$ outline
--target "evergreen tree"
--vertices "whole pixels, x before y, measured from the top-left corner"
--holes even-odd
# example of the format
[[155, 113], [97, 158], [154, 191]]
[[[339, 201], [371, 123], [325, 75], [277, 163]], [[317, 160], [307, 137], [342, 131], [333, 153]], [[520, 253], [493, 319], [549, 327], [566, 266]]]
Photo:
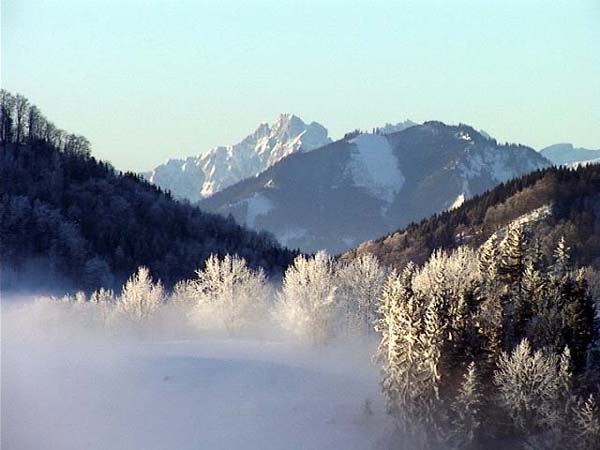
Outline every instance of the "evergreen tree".
[[600, 411], [594, 398], [591, 394], [584, 402], [580, 402], [574, 409], [575, 423], [575, 438], [574, 445], [577, 450], [600, 450]]
[[497, 256], [498, 248], [498, 236], [494, 232], [490, 237], [479, 249], [478, 268], [480, 273], [488, 279], [495, 277], [498, 269], [498, 260]]
[[513, 221], [508, 227], [504, 238], [500, 244], [499, 248], [500, 252], [499, 268], [499, 272], [506, 280], [509, 285], [519, 285], [525, 268], [526, 254], [526, 240], [523, 225]]
[[552, 266], [552, 274], [559, 280], [568, 274], [570, 269], [569, 262], [570, 257], [569, 252], [570, 249], [567, 246], [564, 237], [561, 237], [554, 251], [554, 262]]
[[450, 439], [451, 448], [458, 449], [466, 449], [473, 448], [477, 443], [480, 431], [481, 423], [481, 410], [483, 403], [482, 388], [476, 370], [475, 362], [471, 362], [468, 366], [459, 390], [457, 395], [452, 404], [452, 428]]
[[585, 365], [588, 352], [592, 345], [598, 337], [598, 323], [594, 303], [589, 291], [587, 282], [584, 270], [578, 270], [575, 275], [574, 285], [570, 298], [565, 300], [564, 318], [563, 319], [565, 330], [565, 340], [567, 345], [572, 349], [573, 355], [573, 361], [577, 370], [582, 369]]

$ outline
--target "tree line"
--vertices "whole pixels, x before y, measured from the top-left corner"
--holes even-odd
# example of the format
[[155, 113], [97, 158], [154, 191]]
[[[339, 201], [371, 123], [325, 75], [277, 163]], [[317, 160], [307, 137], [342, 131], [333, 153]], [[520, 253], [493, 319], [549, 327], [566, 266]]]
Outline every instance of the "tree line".
[[170, 294], [151, 278], [147, 269], [141, 267], [128, 281], [119, 295], [101, 289], [88, 299], [83, 293], [62, 300], [99, 307], [107, 327], [123, 321], [152, 326], [163, 311], [175, 311], [195, 326], [221, 329], [233, 336], [274, 325], [299, 341], [321, 347], [335, 338], [344, 339], [353, 336], [373, 337], [380, 340], [376, 356], [381, 368], [381, 387], [388, 411], [396, 427], [394, 439], [399, 449], [557, 449], [596, 450], [600, 444], [600, 412], [597, 405], [600, 385], [600, 325], [598, 321], [600, 278], [595, 270], [573, 266], [565, 239], [559, 239], [551, 257], [544, 256], [521, 222], [514, 222], [488, 239], [479, 249], [461, 247], [451, 252], [438, 250], [422, 265], [409, 264], [401, 271], [385, 268], [370, 254], [350, 261], [336, 260], [321, 252], [313, 256], [298, 255], [279, 283], [271, 283], [261, 269], [251, 269], [240, 256], [211, 256], [194, 277], [179, 282]]
[[22, 145], [33, 145], [41, 142], [66, 153], [76, 154], [89, 157], [91, 153], [91, 145], [87, 138], [77, 134], [69, 133], [57, 127], [41, 113], [38, 107], [30, 103], [28, 99], [20, 94], [14, 95], [3, 89], [0, 92], [0, 144], [5, 147], [9, 144]]

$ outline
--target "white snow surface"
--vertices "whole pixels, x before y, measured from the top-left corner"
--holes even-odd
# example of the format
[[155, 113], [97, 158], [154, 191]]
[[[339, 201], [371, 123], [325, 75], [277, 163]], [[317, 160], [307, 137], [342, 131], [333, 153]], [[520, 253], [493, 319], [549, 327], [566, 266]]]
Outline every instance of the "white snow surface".
[[463, 193], [461, 193], [452, 204], [450, 208], [449, 209], [451, 210], [459, 208], [464, 203], [465, 199], [465, 194]]
[[552, 213], [552, 206], [548, 204], [533, 210], [528, 213], [521, 216], [514, 220], [513, 223], [520, 225], [525, 225], [529, 223], [537, 222], [548, 216]]
[[352, 152], [352, 159], [350, 165], [350, 169], [355, 186], [363, 187], [372, 195], [388, 203], [392, 202], [396, 194], [402, 189], [405, 179], [399, 167], [398, 162], [386, 137], [378, 134], [362, 134], [349, 141], [354, 145], [356, 150]]
[[[246, 450], [331, 449], [364, 450], [378, 447], [390, 424], [379, 392], [378, 371], [371, 359], [374, 343], [349, 342], [315, 350], [267, 337], [236, 339], [205, 335], [192, 338], [169, 338], [147, 333], [128, 336], [101, 337], [86, 327], [77, 328], [57, 310], [26, 306], [9, 309], [3, 304], [2, 369], [2, 424], [1, 447], [6, 449], [91, 450], [242, 449]], [[371, 401], [372, 416], [363, 412], [366, 399]]]

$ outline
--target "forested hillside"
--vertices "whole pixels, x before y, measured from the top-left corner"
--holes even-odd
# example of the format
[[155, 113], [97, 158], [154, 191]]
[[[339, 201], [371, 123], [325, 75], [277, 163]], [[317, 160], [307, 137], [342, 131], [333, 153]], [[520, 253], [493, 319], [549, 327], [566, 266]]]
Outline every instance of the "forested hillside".
[[360, 254], [371, 253], [377, 256], [382, 263], [402, 268], [407, 262], [423, 263], [436, 248], [452, 249], [464, 244], [479, 246], [494, 233], [516, 220], [525, 223], [528, 239], [538, 244], [541, 254], [550, 256], [558, 239], [563, 235], [570, 247], [572, 260], [576, 266], [589, 265], [600, 266], [600, 167], [595, 165], [576, 169], [562, 168], [551, 168], [535, 172], [503, 184], [466, 202], [459, 208], [439, 214], [374, 241], [366, 242], [353, 251], [345, 254], [343, 258], [351, 259]]
[[175, 201], [169, 194], [130, 173], [120, 173], [108, 164], [91, 156], [89, 142], [84, 137], [66, 133], [55, 126], [23, 97], [2, 91], [0, 106], [0, 222], [2, 274], [3, 290], [30, 284], [36, 287], [63, 285], [87, 289], [120, 285], [140, 264], [147, 266], [153, 275], [169, 287], [184, 277], [190, 277], [210, 254], [237, 254], [244, 257], [252, 267], [263, 267], [269, 272], [278, 271], [287, 266], [295, 254], [282, 248], [268, 235], [245, 230], [232, 219], [206, 213], [195, 207]]

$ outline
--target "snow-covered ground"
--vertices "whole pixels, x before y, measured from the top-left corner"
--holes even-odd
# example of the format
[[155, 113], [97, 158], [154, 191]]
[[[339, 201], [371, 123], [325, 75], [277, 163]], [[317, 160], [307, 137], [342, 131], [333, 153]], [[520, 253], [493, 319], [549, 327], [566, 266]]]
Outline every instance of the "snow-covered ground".
[[173, 337], [179, 332], [172, 328], [161, 336], [106, 335], [90, 328], [85, 321], [73, 325], [73, 313], [47, 305], [19, 307], [3, 306], [2, 328], [2, 420], [1, 447], [8, 449], [103, 449], [166, 449], [358, 449], [381, 448], [388, 424], [379, 392], [378, 371], [371, 359], [374, 344], [358, 341], [313, 349], [265, 336], [253, 339], [236, 339], [205, 335]]

